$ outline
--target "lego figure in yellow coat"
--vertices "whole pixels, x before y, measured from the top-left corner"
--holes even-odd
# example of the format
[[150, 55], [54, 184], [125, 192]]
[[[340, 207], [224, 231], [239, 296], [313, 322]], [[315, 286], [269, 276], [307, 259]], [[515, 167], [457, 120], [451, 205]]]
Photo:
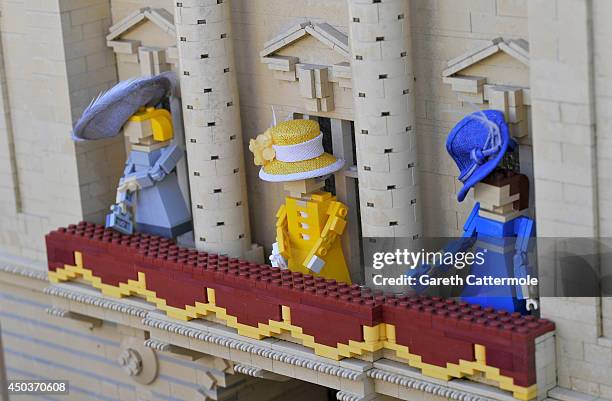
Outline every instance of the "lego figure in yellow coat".
[[351, 282], [340, 239], [346, 225], [347, 206], [337, 200], [331, 193], [322, 191], [326, 176], [343, 168], [344, 161], [324, 151], [322, 137], [318, 122], [311, 120], [289, 120], [281, 123], [271, 128], [250, 142], [249, 148], [254, 154], [255, 164], [263, 166], [258, 174], [261, 179], [271, 182], [283, 182], [288, 195], [277, 213], [276, 238], [270, 258], [273, 266], [344, 282]]

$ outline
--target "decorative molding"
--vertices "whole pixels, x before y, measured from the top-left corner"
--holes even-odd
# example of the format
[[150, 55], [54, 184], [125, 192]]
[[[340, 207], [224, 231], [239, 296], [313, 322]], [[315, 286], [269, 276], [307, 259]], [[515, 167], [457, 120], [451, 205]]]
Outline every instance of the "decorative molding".
[[47, 307], [49, 308], [45, 308], [45, 312], [50, 315], [56, 317], [65, 318], [69, 317], [71, 312], [64, 309], [59, 308], [55, 307]]
[[172, 37], [176, 36], [176, 30], [172, 16], [166, 9], [145, 7], [139, 9], [128, 15], [109, 28], [109, 33], [106, 37], [107, 42], [114, 41], [120, 38], [125, 33], [133, 28], [145, 20], [151, 21], [162, 30]]
[[493, 401], [492, 398], [483, 397], [463, 391], [454, 389], [427, 381], [416, 379], [382, 370], [377, 368], [374, 368], [366, 372], [367, 376], [373, 379], [392, 383], [404, 387], [432, 394], [452, 400], [463, 401]]
[[[320, 361], [299, 355], [273, 349], [274, 345], [260, 346], [252, 341], [237, 339], [190, 326], [189, 325], [152, 316], [157, 313], [129, 305], [125, 305], [123, 301], [112, 301], [98, 296], [79, 293], [79, 290], [72, 290], [55, 285], [44, 288], [45, 294], [66, 298], [70, 300], [143, 318], [142, 325], [232, 349], [248, 353], [284, 363], [353, 381], [361, 381], [368, 379], [379, 380], [457, 401], [476, 401], [509, 400], [513, 399], [511, 395], [500, 392], [499, 396], [488, 397], [477, 395], [479, 391], [493, 391], [489, 389], [476, 389], [472, 392], [451, 387], [455, 381], [449, 382], [449, 386], [418, 378], [395, 373], [392, 361], [379, 360], [376, 366], [364, 371], [359, 371]], [[236, 362], [233, 366], [234, 372], [250, 376], [282, 381], [284, 376], [264, 369]], [[159, 352], [173, 352], [182, 346], [176, 346], [160, 339], [150, 338], [143, 342], [143, 346]], [[341, 390], [336, 397], [341, 401], [362, 401], [366, 398]], [[55, 307], [49, 307], [46, 312], [54, 316], [71, 318], [73, 312]], [[478, 385], [474, 383], [462, 382], [461, 386]], [[458, 382], [454, 387], [460, 386]]]
[[175, 322], [171, 322], [148, 316], [142, 320], [143, 325], [181, 335], [228, 348], [237, 350], [249, 353], [266, 358], [300, 367], [314, 370], [321, 373], [330, 375], [353, 381], [360, 380], [364, 373], [307, 358], [300, 357], [268, 348], [261, 347], [249, 342], [218, 335], [194, 328]]
[[529, 67], [529, 43], [522, 39], [505, 41], [503, 38], [499, 37], [486, 42], [481, 46], [477, 47], [466, 52], [459, 56], [449, 60], [447, 64], [448, 68], [443, 71], [443, 77], [449, 77], [467, 68], [472, 66], [489, 57], [501, 51], [516, 59]]
[[528, 135], [528, 112], [526, 106], [531, 104], [529, 88], [506, 85], [499, 85], [487, 82], [487, 77], [482, 77], [463, 75], [457, 75], [462, 71], [497, 53], [502, 52], [507, 54], [529, 67], [529, 43], [522, 39], [505, 41], [502, 37], [498, 37], [447, 62], [448, 67], [442, 74], [444, 83], [451, 85], [452, 91], [456, 93], [460, 101], [477, 104], [488, 104], [489, 108], [502, 111], [509, 126], [510, 134], [517, 139]]
[[46, 270], [42, 271], [37, 269], [18, 265], [0, 263], [0, 272], [4, 272], [43, 281], [48, 281], [48, 275]]
[[172, 346], [170, 344], [154, 339], [150, 338], [144, 341], [144, 346], [161, 352], [168, 352], [170, 351]]
[[266, 64], [268, 68], [274, 72], [275, 78], [284, 81], [294, 82], [299, 81], [299, 91], [303, 98], [305, 110], [313, 112], [330, 112], [334, 110], [334, 93], [332, 83], [337, 83], [342, 88], [351, 88], [351, 71], [349, 62], [339, 63], [331, 66], [300, 63], [299, 57], [275, 54], [280, 50], [296, 42], [309, 35], [321, 42], [347, 59], [351, 58], [347, 35], [339, 31], [327, 23], [313, 23], [309, 21], [295, 25], [264, 43], [264, 48], [260, 53], [262, 63]]
[[241, 364], [235, 364], [233, 368], [234, 372], [237, 373], [249, 376], [256, 377], [263, 377], [264, 375], [265, 370], [260, 368], [255, 367]]
[[370, 399], [372, 398], [368, 398], [357, 395], [344, 391], [338, 391], [336, 394], [336, 399], [339, 401], [363, 401], [366, 399]]
[[56, 285], [51, 285], [43, 290], [44, 294], [65, 298], [71, 301], [77, 302], [127, 314], [136, 317], [143, 318], [147, 315], [148, 311], [145, 309], [125, 304], [119, 301], [114, 301], [73, 291]]
[[350, 53], [348, 42], [348, 35], [341, 32], [336, 29], [328, 23], [320, 23], [314, 24], [309, 21], [295, 25], [278, 35], [264, 43], [264, 49], [259, 53], [262, 58], [269, 57], [278, 51], [286, 47], [308, 35], [312, 36], [338, 53], [347, 58], [349, 57]]

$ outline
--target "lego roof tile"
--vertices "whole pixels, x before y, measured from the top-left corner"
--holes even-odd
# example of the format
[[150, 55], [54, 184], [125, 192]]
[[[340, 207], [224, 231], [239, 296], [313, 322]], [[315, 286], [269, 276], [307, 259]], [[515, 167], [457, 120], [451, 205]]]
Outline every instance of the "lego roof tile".
[[164, 9], [145, 7], [139, 9], [128, 15], [109, 28], [109, 33], [106, 37], [107, 41], [115, 40], [128, 31], [133, 28], [144, 20], [149, 20], [165, 32], [173, 36], [176, 35], [176, 29], [174, 24], [172, 15]]
[[522, 39], [505, 41], [503, 38], [499, 37], [486, 42], [482, 45], [472, 49], [465, 53], [448, 61], [448, 67], [443, 72], [443, 77], [449, 77], [501, 51], [511, 56], [527, 66], [529, 65], [529, 47], [527, 42]]
[[327, 23], [322, 23], [314, 24], [308, 21], [293, 26], [285, 31], [264, 43], [264, 48], [259, 54], [263, 58], [271, 55], [283, 48], [299, 40], [308, 34], [314, 37], [318, 40], [347, 58], [350, 53], [348, 43], [348, 36]]

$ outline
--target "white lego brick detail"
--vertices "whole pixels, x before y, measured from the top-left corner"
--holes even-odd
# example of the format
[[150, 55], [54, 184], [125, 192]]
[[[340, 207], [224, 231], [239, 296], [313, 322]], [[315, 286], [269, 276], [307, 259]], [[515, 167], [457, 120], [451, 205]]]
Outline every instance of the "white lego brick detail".
[[324, 260], [315, 255], [314, 255], [307, 264], [307, 268], [317, 274], [319, 274], [323, 268], [325, 264]]

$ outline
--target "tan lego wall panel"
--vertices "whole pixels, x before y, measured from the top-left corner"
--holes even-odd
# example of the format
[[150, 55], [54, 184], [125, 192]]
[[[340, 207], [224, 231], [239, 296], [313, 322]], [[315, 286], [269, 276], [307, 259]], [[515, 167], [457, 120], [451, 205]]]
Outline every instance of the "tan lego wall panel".
[[217, 399], [228, 399], [258, 401], [294, 399], [294, 393], [304, 397], [297, 400], [325, 400], [326, 388], [296, 381], [279, 383], [221, 371], [222, 366], [231, 366], [219, 358], [205, 357], [193, 362], [190, 357], [157, 351], [158, 376], [150, 385], [143, 385], [136, 382], [119, 366], [118, 359], [122, 349], [122, 342], [130, 338], [137, 342], [144, 342], [146, 333], [120, 324], [106, 323], [91, 329], [85, 324], [66, 318], [51, 316], [44, 310], [51, 306], [49, 297], [43, 293], [9, 285], [4, 280], [0, 285], [0, 320], [8, 379], [43, 379], [70, 380], [70, 395], [56, 397], [70, 401], [97, 400], [140, 401], [177, 400], [206, 400], [205, 393]]
[[108, 4], [102, 1], [93, 1], [78, 7], [53, 1], [35, 3], [17, 2], [2, 2], [2, 41], [4, 56], [11, 125], [13, 129], [15, 163], [19, 172], [17, 176], [20, 209], [1, 208], [0, 215], [3, 229], [0, 235], [0, 248], [15, 255], [44, 260], [43, 235], [52, 228], [84, 217], [100, 221], [107, 202], [113, 199], [112, 191], [121, 165], [114, 169], [112, 163], [118, 148], [115, 141], [74, 146], [69, 134], [74, 120], [93, 97], [116, 81], [114, 60], [105, 43], [104, 36], [110, 23]]

